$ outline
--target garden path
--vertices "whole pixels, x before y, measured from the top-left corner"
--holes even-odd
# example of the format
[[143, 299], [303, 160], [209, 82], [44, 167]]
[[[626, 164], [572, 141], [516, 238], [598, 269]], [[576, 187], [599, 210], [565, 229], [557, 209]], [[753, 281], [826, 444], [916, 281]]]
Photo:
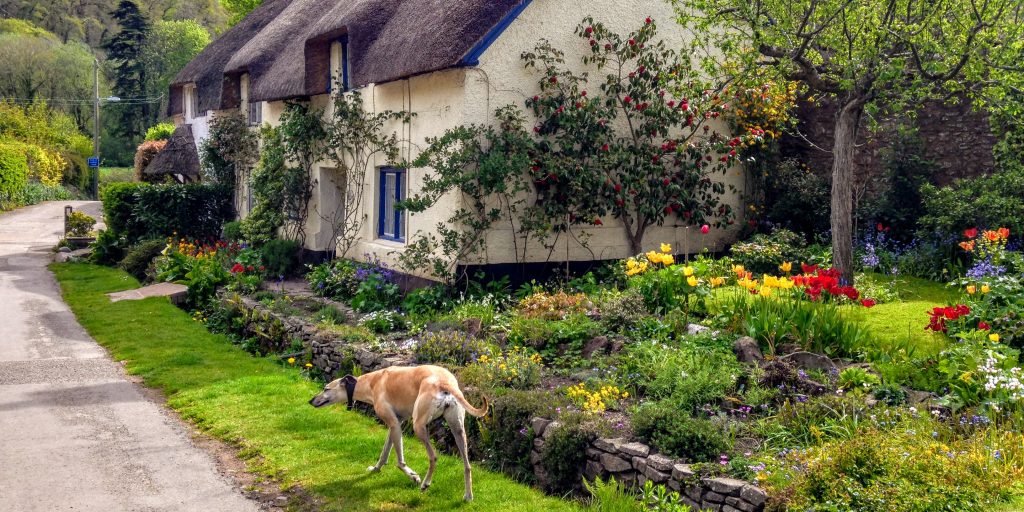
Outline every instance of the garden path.
[[105, 351], [90, 338], [61, 299], [59, 289], [46, 265], [53, 259], [50, 251], [61, 235], [64, 204], [99, 218], [99, 202], [64, 201], [45, 203], [0, 215], [0, 462], [0, 509], [24, 512], [65, 510], [258, 511], [258, 504], [245, 498], [229, 477], [221, 474], [211, 456], [193, 444], [185, 426], [161, 405], [147, 398]]

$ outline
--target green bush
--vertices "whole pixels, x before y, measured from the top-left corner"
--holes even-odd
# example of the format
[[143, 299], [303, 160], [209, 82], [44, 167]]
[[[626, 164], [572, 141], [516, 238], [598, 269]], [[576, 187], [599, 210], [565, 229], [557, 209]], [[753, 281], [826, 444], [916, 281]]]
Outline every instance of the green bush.
[[295, 273], [300, 265], [301, 245], [296, 241], [275, 239], [267, 242], [260, 249], [262, 259], [266, 268], [266, 272], [271, 276], [289, 276]]
[[546, 320], [539, 318], [526, 318], [519, 316], [514, 316], [507, 340], [514, 345], [530, 346], [536, 349], [548, 360], [560, 366], [569, 366], [581, 364], [581, 352], [585, 343], [602, 332], [601, 324], [583, 314], [572, 314], [561, 320]]
[[795, 268], [799, 268], [799, 264], [810, 260], [806, 248], [806, 242], [802, 236], [785, 229], [777, 229], [769, 235], [761, 234], [754, 235], [749, 241], [734, 244], [731, 248], [731, 255], [735, 263], [743, 265], [747, 271], [752, 272], [756, 275], [766, 273], [777, 274], [779, 265], [785, 262], [791, 262]]
[[145, 139], [147, 141], [165, 140], [169, 139], [175, 130], [174, 124], [170, 123], [159, 123], [147, 129]]
[[548, 476], [547, 491], [560, 494], [572, 491], [580, 487], [582, 480], [582, 470], [587, 461], [586, 450], [590, 443], [596, 436], [595, 430], [579, 419], [564, 415], [560, 419], [562, 425], [557, 427], [553, 426], [547, 427], [555, 430], [550, 435], [546, 432], [547, 438], [540, 454], [540, 464]]
[[461, 332], [455, 331], [427, 332], [418, 342], [414, 350], [414, 355], [417, 362], [421, 363], [444, 364], [454, 366], [463, 366], [475, 360], [482, 354], [488, 353], [490, 347], [486, 341], [471, 337]]
[[0, 143], [0, 199], [11, 199], [20, 194], [26, 185], [29, 171], [26, 154], [20, 143], [6, 142]]
[[321, 296], [342, 300], [349, 300], [356, 292], [359, 283], [356, 279], [356, 266], [351, 260], [339, 259], [331, 262], [325, 263], [311, 267], [310, 272], [306, 274], [306, 279], [314, 293]]
[[159, 239], [154, 239], [141, 242], [131, 247], [125, 256], [121, 261], [119, 266], [140, 281], [145, 281], [147, 277], [147, 273], [153, 260], [160, 255], [163, 250], [166, 246], [166, 241]]
[[826, 231], [829, 227], [830, 205], [830, 186], [828, 180], [815, 173], [805, 165], [796, 160], [790, 159], [782, 162], [764, 172], [764, 197], [765, 203], [764, 218], [771, 223], [809, 236]]
[[216, 185], [198, 184], [176, 185], [154, 185], [135, 183], [116, 183], [105, 187], [102, 196], [105, 220], [108, 228], [132, 241], [168, 237], [175, 233], [182, 237], [202, 239], [218, 237], [224, 221], [234, 216], [231, 203], [232, 191], [228, 188]]
[[125, 257], [124, 239], [120, 237], [111, 229], [102, 230], [98, 233], [95, 241], [91, 244], [92, 252], [90, 255], [90, 261], [97, 264], [111, 266], [121, 261]]
[[939, 188], [931, 185], [922, 186], [921, 191], [925, 214], [919, 219], [919, 236], [927, 238], [958, 238], [963, 230], [972, 227], [990, 228], [1005, 227], [1015, 234], [1024, 233], [1024, 166], [1007, 166], [1006, 168], [987, 176], [956, 181], [952, 186]]
[[90, 216], [83, 213], [75, 211], [70, 214], [66, 220], [66, 234], [70, 236], [79, 237], [83, 237], [87, 235], [96, 224], [96, 220]]
[[712, 460], [731, 450], [731, 441], [722, 428], [708, 419], [692, 417], [689, 412], [682, 410], [671, 401], [647, 402], [636, 409], [632, 417], [633, 428], [638, 437], [650, 443], [658, 452], [685, 459], [692, 462], [703, 462]]
[[240, 221], [232, 221], [224, 224], [223, 229], [223, 239], [230, 242], [241, 242], [243, 238]]
[[485, 463], [492, 469], [499, 470], [520, 480], [532, 481], [534, 474], [533, 467], [530, 461], [534, 435], [530, 427], [532, 417], [552, 417], [555, 408], [566, 403], [564, 397], [548, 390], [510, 390], [491, 399], [491, 412], [486, 422], [479, 423], [480, 440], [479, 445], [483, 453]]
[[653, 399], [670, 399], [679, 409], [692, 413], [705, 404], [716, 404], [735, 388], [736, 378], [740, 371], [740, 366], [731, 352], [685, 350], [652, 342], [641, 342], [628, 346], [619, 363], [619, 381], [630, 383], [635, 396]]

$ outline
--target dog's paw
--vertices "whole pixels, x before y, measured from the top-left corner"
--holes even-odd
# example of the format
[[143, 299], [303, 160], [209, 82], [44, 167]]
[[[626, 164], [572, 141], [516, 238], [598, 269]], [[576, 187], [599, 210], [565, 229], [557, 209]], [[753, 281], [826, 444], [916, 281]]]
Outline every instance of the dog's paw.
[[416, 485], [417, 484], [421, 484], [421, 478], [417, 475], [413, 474], [415, 475], [410, 475], [410, 477]]
[[473, 495], [471, 494], [468, 494], [464, 495], [464, 501], [469, 502], [471, 502], [473, 499]]
[[425, 484], [421, 484], [420, 488], [421, 492], [425, 492], [430, 486], [430, 484], [429, 484], [423, 483]]
[[367, 469], [368, 472], [378, 472], [380, 471], [380, 467], [373, 465], [375, 466], [369, 466]]

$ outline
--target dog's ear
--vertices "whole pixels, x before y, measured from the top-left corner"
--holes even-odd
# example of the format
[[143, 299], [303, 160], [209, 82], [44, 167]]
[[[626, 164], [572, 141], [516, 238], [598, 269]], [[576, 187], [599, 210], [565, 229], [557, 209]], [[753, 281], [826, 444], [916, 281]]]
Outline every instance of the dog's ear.
[[347, 375], [341, 379], [346, 391], [347, 399], [347, 409], [351, 410], [354, 404], [354, 393], [357, 382], [357, 379], [351, 375]]
[[357, 382], [357, 378], [350, 374], [346, 375], [341, 379], [344, 384], [353, 383]]

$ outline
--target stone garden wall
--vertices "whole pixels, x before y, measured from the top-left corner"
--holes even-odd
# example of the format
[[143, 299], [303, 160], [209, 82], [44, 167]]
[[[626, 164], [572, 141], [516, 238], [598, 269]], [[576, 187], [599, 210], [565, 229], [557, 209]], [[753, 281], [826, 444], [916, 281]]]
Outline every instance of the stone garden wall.
[[[586, 450], [587, 462], [582, 474], [589, 480], [612, 477], [628, 487], [641, 486], [648, 480], [679, 492], [682, 502], [694, 509], [727, 512], [759, 512], [764, 510], [767, 495], [763, 490], [748, 482], [729, 478], [701, 478], [685, 463], [651, 451], [647, 445], [622, 439], [607, 439], [599, 438], [591, 442]], [[414, 364], [408, 352], [381, 353], [379, 348], [338, 341], [332, 335], [301, 319], [277, 315], [259, 302], [244, 297], [240, 300], [245, 307], [275, 317], [283, 323], [289, 336], [300, 339], [312, 355], [311, 363], [329, 378], [334, 378], [351, 372], [354, 364], [366, 372], [391, 366]], [[535, 436], [531, 459], [538, 482], [545, 482], [546, 476], [540, 462], [544, 444], [560, 426], [559, 422], [535, 417], [530, 424]], [[345, 305], [325, 300], [323, 302], [345, 310]], [[448, 435], [439, 428], [433, 433], [435, 437]]]

